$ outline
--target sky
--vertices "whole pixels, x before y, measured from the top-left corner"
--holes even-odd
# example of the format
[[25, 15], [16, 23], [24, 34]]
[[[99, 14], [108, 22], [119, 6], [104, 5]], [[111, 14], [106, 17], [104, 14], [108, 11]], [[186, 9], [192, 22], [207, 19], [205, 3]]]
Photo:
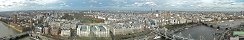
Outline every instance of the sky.
[[150, 9], [159, 10], [179, 10], [196, 11], [202, 11], [206, 10], [211, 11], [240, 11], [244, 10], [244, 0], [0, 0], [0, 11], [9, 11], [26, 10], [152, 10]]

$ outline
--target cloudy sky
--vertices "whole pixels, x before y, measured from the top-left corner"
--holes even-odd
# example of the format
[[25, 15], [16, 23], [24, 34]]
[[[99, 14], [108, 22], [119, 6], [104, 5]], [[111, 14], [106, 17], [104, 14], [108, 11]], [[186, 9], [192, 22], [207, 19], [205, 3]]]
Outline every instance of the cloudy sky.
[[221, 11], [237, 11], [244, 10], [244, 0], [0, 0], [0, 11], [8, 11], [25, 10], [87, 10], [89, 9], [94, 10], [99, 9], [104, 10], [102, 9], [125, 10], [148, 10], [152, 9], [159, 10], [188, 10], [192, 11], [197, 10], [209, 10], [216, 11], [214, 10]]

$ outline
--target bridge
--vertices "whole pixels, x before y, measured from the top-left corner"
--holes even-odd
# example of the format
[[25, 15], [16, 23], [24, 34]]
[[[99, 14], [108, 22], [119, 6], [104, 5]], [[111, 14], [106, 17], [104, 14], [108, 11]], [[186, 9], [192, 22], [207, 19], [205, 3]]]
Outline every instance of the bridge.
[[[193, 40], [191, 36], [190, 34], [189, 37], [183, 37], [183, 35], [181, 33], [177, 35], [178, 34], [172, 34], [175, 32], [168, 32], [166, 28], [163, 29], [153, 28], [155, 30], [153, 32], [157, 34], [158, 36], [165, 37], [165, 39], [176, 40]], [[163, 31], [165, 32], [162, 32]]]
[[28, 32], [23, 32], [19, 34], [15, 35], [5, 36], [6, 37], [1, 37], [0, 40], [16, 40], [30, 35], [28, 34], [31, 34], [31, 31], [26, 31]]
[[[204, 22], [199, 22], [206, 26], [219, 29], [226, 30], [233, 28], [237, 28], [236, 25], [231, 24], [231, 26], [229, 22], [229, 25], [224, 25], [212, 24]], [[240, 25], [239, 23], [238, 25]]]
[[177, 40], [193, 40], [190, 34], [188, 37], [183, 37], [182, 33], [176, 34], [169, 34], [165, 33], [167, 34], [163, 33], [165, 34], [161, 33], [160, 32], [161, 36], [162, 36], [166, 38], [166, 39]]

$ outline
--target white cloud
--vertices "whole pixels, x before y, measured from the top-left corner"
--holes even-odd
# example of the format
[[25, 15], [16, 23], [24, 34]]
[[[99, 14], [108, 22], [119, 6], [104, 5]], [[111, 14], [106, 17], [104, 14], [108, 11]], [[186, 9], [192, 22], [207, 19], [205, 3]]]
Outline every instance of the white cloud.
[[33, 1], [29, 1], [27, 2], [34, 3], [43, 5], [50, 4], [59, 3], [61, 1], [59, 0], [35, 0]]
[[240, 2], [238, 2], [235, 0], [172, 0], [168, 1], [164, 1], [166, 2], [161, 5], [168, 6], [176, 5], [184, 8], [185, 7], [193, 8], [191, 7], [196, 8], [244, 8], [243, 5], [244, 3]]
[[7, 8], [18, 7], [25, 6], [33, 4], [42, 5], [47, 5], [57, 3], [61, 1], [59, 0], [0, 0], [0, 8]]
[[9, 8], [15, 6], [20, 6], [25, 4], [22, 4], [26, 1], [23, 0], [0, 0], [0, 8]]
[[[79, 2], [81, 3], [79, 4], [83, 4], [90, 6], [91, 8], [94, 7], [98, 7], [96, 6], [103, 7], [128, 7], [137, 8], [141, 7], [152, 8], [156, 8], [156, 7], [164, 9], [170, 8], [173, 9], [202, 9], [200, 8], [205, 9], [220, 8], [218, 9], [225, 8], [235, 8], [237, 9], [244, 8], [244, 2], [239, 2], [236, 0], [84, 0]], [[22, 8], [25, 7], [32, 7], [37, 9], [44, 8], [49, 8], [66, 7], [72, 7], [72, 5], [83, 6], [85, 5], [79, 5], [78, 3], [74, 4], [65, 3], [65, 1], [63, 0], [0, 0], [0, 10], [10, 9], [12, 10], [17, 9], [21, 9], [26, 10]], [[72, 2], [75, 0], [71, 1], [73, 0], [68, 0], [66, 1]], [[108, 2], [103, 2], [105, 1], [110, 1]], [[95, 3], [100, 5], [93, 5], [96, 4]]]
[[[0, 0], [0, 11], [4, 11], [13, 10], [20, 10], [33, 9], [39, 9], [43, 7], [49, 7], [46, 5], [51, 5], [61, 3], [64, 1], [60, 0]], [[60, 5], [63, 6], [69, 6], [65, 4], [66, 5]]]

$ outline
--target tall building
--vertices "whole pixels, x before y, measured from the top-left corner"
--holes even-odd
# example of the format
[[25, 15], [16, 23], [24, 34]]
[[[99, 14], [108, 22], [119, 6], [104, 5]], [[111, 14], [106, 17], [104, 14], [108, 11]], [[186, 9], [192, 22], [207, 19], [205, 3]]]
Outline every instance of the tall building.
[[17, 15], [14, 15], [12, 16], [13, 20], [12, 22], [15, 23], [17, 23]]

